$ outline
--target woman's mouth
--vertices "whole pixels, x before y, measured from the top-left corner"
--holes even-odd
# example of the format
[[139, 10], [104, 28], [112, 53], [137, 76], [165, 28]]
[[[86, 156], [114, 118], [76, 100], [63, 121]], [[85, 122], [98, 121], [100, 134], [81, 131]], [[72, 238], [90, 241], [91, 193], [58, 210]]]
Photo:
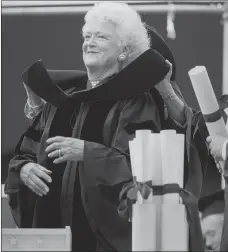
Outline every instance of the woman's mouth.
[[89, 51], [88, 50], [87, 54], [97, 54], [99, 52]]

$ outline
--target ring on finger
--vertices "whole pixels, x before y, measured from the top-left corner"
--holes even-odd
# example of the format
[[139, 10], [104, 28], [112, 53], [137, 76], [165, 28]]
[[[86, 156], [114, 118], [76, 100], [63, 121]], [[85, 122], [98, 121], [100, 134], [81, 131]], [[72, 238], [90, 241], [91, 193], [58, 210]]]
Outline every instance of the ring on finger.
[[61, 154], [61, 149], [58, 149], [58, 150], [59, 157], [63, 156]]

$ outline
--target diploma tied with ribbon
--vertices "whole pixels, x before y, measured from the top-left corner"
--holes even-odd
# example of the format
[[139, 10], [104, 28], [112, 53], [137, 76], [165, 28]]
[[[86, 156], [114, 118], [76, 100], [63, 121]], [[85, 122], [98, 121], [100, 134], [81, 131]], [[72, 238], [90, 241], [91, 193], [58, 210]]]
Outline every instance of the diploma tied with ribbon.
[[188, 251], [188, 247], [189, 237], [185, 206], [178, 192], [177, 188], [183, 188], [184, 146], [184, 134], [177, 134], [175, 130], [165, 130], [158, 133], [153, 133], [149, 130], [137, 130], [135, 139], [129, 142], [132, 171], [135, 181], [138, 187], [136, 203], [132, 205], [132, 251]]
[[[223, 118], [221, 109], [220, 109], [210, 80], [205, 66], [196, 66], [188, 72], [196, 97], [203, 115], [204, 120], [206, 124], [209, 134], [213, 136], [214, 135], [218, 134], [223, 136], [228, 137], [228, 131], [225, 125], [224, 119]], [[224, 162], [220, 161], [220, 165], [223, 171], [224, 167]], [[224, 181], [222, 178], [222, 188], [224, 188]]]

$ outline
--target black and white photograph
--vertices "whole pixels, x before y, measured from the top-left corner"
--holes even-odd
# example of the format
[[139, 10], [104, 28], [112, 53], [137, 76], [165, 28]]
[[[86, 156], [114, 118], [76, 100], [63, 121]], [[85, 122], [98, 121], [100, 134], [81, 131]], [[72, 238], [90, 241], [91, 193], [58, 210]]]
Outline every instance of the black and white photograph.
[[168, 0], [132, 1], [111, 0], [101, 1], [19, 1], [3, 0], [1, 4], [1, 207], [1, 251], [70, 251], [75, 252], [112, 251], [187, 251], [228, 251], [228, 1], [211, 0], [207, 1]]

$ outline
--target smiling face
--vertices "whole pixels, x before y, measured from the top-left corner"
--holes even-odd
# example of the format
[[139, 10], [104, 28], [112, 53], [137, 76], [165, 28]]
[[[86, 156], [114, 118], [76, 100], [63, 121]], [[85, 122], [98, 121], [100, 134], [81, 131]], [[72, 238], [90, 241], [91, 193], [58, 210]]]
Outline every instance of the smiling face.
[[87, 22], [83, 28], [83, 36], [84, 40], [82, 48], [83, 54], [83, 60], [86, 67], [89, 68], [107, 69], [116, 67], [118, 69], [118, 59], [119, 55], [123, 52], [123, 47], [121, 46], [120, 39], [118, 35], [114, 26], [110, 22], [100, 21], [94, 19]]

